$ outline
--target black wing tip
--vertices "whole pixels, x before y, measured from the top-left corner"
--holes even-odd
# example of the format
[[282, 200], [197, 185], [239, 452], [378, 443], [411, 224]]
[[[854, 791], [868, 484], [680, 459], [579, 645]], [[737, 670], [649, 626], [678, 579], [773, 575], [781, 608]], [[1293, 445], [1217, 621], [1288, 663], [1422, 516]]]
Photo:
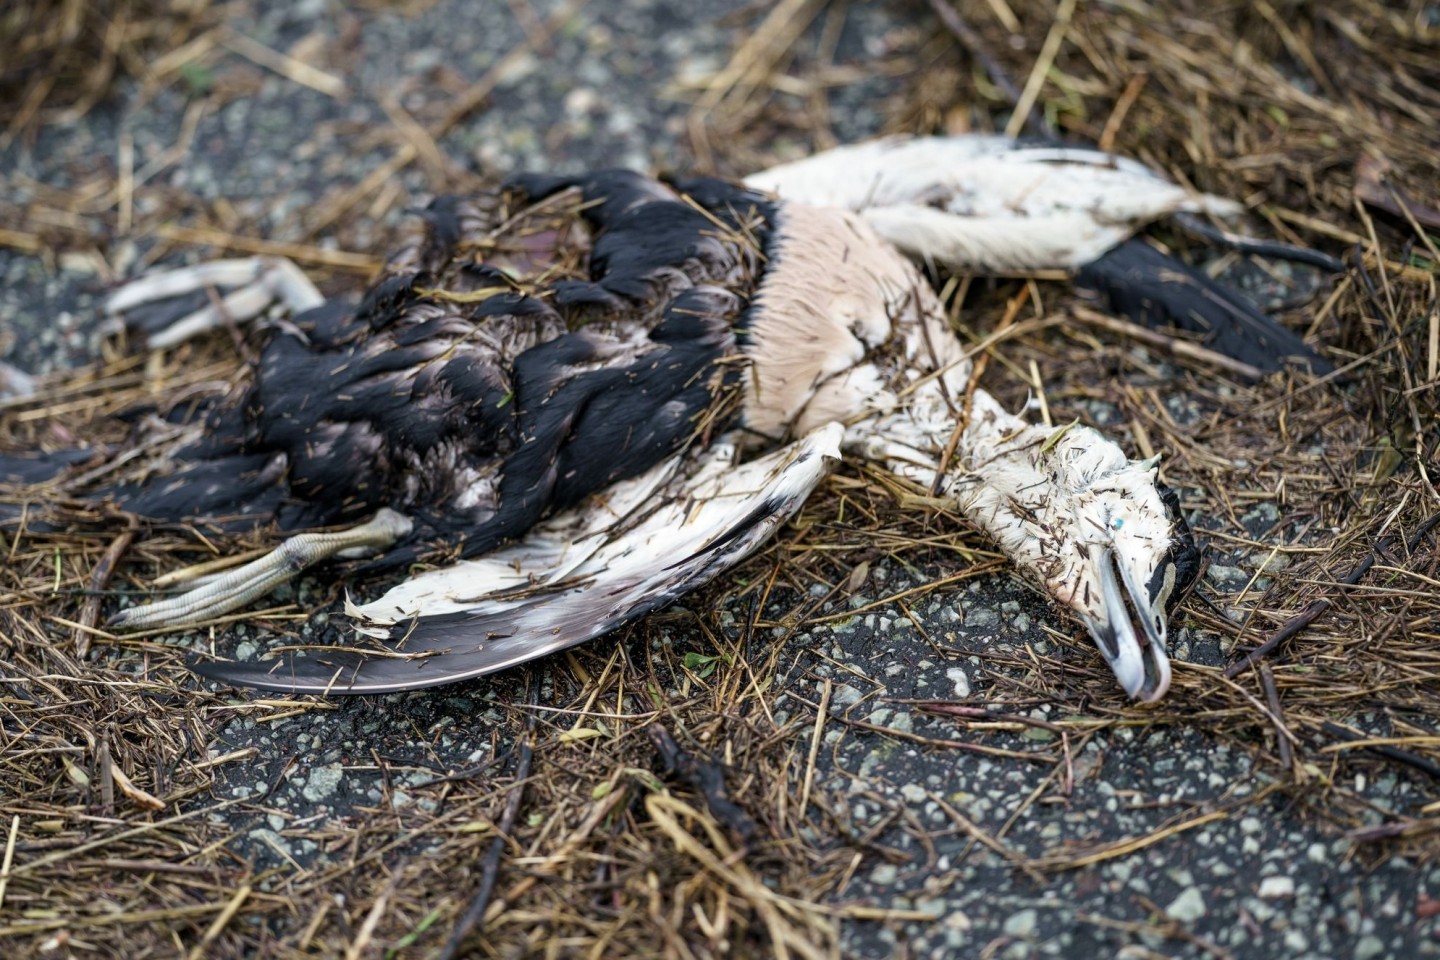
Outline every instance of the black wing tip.
[[1295, 333], [1257, 309], [1240, 294], [1154, 247], [1139, 237], [1122, 243], [1078, 270], [1076, 284], [1101, 296], [1112, 311], [1153, 329], [1170, 326], [1204, 335], [1205, 347], [1269, 374], [1295, 367], [1307, 367], [1313, 376], [1326, 376], [1336, 368]]
[[328, 674], [318, 691], [314, 690], [315, 680], [312, 670], [306, 668], [306, 661], [286, 657], [279, 660], [250, 662], [234, 661], [209, 661], [191, 660], [187, 665], [190, 670], [202, 678], [226, 686], [290, 693], [324, 692], [330, 681]]
[[523, 657], [500, 661], [453, 652], [447, 642], [430, 643], [413, 630], [403, 640], [412, 656], [396, 655], [397, 643], [388, 644], [392, 652], [371, 654], [365, 650], [327, 650], [306, 655], [286, 652], [274, 659], [255, 661], [210, 661], [194, 658], [186, 666], [200, 677], [227, 686], [276, 692], [336, 696], [368, 695], [418, 691], [448, 685], [492, 673], [524, 661]]

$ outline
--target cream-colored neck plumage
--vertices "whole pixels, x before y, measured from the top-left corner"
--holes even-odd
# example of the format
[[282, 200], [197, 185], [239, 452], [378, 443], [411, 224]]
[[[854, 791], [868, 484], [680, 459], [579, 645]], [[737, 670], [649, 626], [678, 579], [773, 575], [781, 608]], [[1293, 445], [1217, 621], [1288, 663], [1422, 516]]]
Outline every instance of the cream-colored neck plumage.
[[772, 440], [802, 435], [829, 421], [851, 424], [870, 416], [891, 413], [904, 406], [916, 380], [928, 377], [938, 386], [962, 392], [970, 369], [957, 339], [946, 326], [939, 299], [917, 269], [854, 214], [836, 209], [784, 204], [776, 220], [780, 237], [756, 298], [747, 350], [752, 366], [745, 404], [747, 428]]

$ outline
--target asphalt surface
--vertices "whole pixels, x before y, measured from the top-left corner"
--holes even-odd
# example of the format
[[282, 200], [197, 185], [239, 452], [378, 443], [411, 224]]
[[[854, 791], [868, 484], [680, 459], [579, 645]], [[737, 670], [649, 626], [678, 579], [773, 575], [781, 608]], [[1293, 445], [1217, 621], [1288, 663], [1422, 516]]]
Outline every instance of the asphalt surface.
[[[866, 855], [837, 899], [918, 910], [935, 919], [898, 924], [847, 921], [843, 946], [854, 956], [1206, 956], [1208, 943], [1238, 958], [1440, 956], [1440, 921], [1417, 915], [1417, 893], [1440, 888], [1440, 870], [1373, 858], [1284, 792], [1100, 866], [1032, 878], [974, 844], [950, 810], [993, 834], [1035, 793], [1003, 840], [1025, 856], [1137, 836], [1262, 792], [1272, 780], [1258, 745], [1220, 741], [1185, 723], [1138, 732], [1122, 726], [1093, 735], [1073, 754], [1074, 788], [1064, 796], [1048, 782], [1054, 767], [927, 745], [916, 738], [957, 739], [955, 723], [882, 698], [948, 698], [984, 694], [999, 675], [1023, 676], [1026, 647], [1055, 654], [1054, 611], [1009, 573], [980, 578], [903, 610], [893, 603], [782, 637], [780, 718], [809, 718], [828, 685], [831, 705], [815, 788], [840, 799]], [[255, 91], [202, 118], [188, 160], [163, 176], [207, 199], [224, 198], [241, 211], [284, 211], [316, 204], [335, 181], [354, 182], [390, 154], [362, 137], [367, 125], [386, 122], [378, 99], [394, 88], [418, 98], [447, 71], [474, 80], [523, 35], [508, 5], [445, 0], [409, 17], [383, 11], [339, 14], [329, 3], [263, 4], [233, 28], [279, 50], [317, 32], [338, 52], [329, 69], [344, 76], [352, 96], [338, 100], [230, 57], [223, 62], [259, 77]], [[485, 171], [606, 165], [684, 167], [684, 104], [663, 95], [673, 80], [722, 66], [734, 36], [715, 19], [743, 4], [656, 0], [590, 6], [545, 51], [512, 69], [486, 106], [440, 142], [447, 155]], [[524, 696], [514, 673], [430, 693], [347, 701], [273, 725], [240, 719], [218, 730], [212, 752], [255, 746], [259, 757], [244, 769], [226, 768], [222, 797], [268, 796], [269, 814], [246, 813], [237, 853], [261, 866], [322, 865], [335, 853], [281, 836], [288, 818], [342, 818], [380, 802], [426, 804], [405, 789], [483, 759], [507, 720], [498, 704]], [[80, 259], [50, 263], [0, 250], [0, 322], [19, 334], [9, 360], [35, 372], [82, 361], [95, 350], [95, 303], [106, 284]], [[119, 131], [130, 130], [141, 159], [175, 142], [188, 101], [173, 86], [142, 103], [133, 88], [71, 127], [46, 130], [32, 148], [11, 148], [0, 164], [53, 186], [72, 183], [98, 156], [113, 157]], [[877, 562], [848, 605], [857, 608], [956, 572], [958, 560], [939, 556]], [[879, 99], [891, 82], [879, 78], [833, 90], [831, 108], [838, 136], [851, 140], [880, 129]], [[839, 60], [863, 66], [887, 31], [914, 27], [904, 12], [858, 4], [839, 48]], [[1354, 786], [1379, 811], [1410, 810], [1428, 801], [1427, 784], [1385, 767]], [[1218, 637], [1185, 630], [1177, 637], [1176, 658], [1216, 663], [1222, 654]], [[1248, 580], [1256, 558], [1221, 555], [1208, 576], [1222, 590]], [[984, 738], [990, 748], [1031, 749], [1056, 735], [1039, 727]], [[240, 626], [219, 643], [242, 658], [261, 649], [252, 631]], [[745, 621], [747, 609], [712, 611], [722, 630]], [[424, 169], [414, 164], [401, 175], [408, 189], [424, 193]], [[1058, 653], [1067, 662], [1093, 669], [1094, 659], [1074, 645]], [[377, 747], [390, 763], [390, 783], [369, 759]], [[1059, 710], [1036, 703], [1035, 720], [1059, 720]], [[1180, 934], [1164, 938], [1153, 924], [1176, 920]], [[772, 611], [778, 618], [795, 604], [786, 597]], [[814, 612], [844, 614], [843, 601]], [[126, 239], [143, 256], [147, 239]]]

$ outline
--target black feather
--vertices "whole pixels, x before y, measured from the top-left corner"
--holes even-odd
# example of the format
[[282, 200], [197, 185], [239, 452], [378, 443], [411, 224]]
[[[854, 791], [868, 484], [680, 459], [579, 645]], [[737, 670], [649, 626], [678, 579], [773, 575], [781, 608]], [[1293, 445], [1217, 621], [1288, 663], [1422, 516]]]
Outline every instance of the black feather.
[[[541, 518], [614, 482], [637, 475], [685, 448], [703, 426], [725, 416], [740, 386], [734, 335], [763, 259], [747, 238], [720, 235], [716, 220], [650, 177], [626, 171], [602, 171], [579, 178], [521, 177], [514, 186], [535, 198], [574, 186], [583, 193], [585, 229], [574, 232], [586, 279], [561, 271], [558, 283], [547, 271], [558, 255], [536, 263], [537, 278], [476, 260], [479, 202], [441, 197], [422, 214], [430, 229], [407, 264], [376, 282], [355, 307], [329, 302], [271, 331], [254, 369], [254, 383], [240, 403], [185, 411], [182, 420], [205, 416], [205, 435], [170, 453], [170, 463], [149, 476], [75, 492], [98, 499], [113, 498], [154, 520], [175, 521], [223, 516], [284, 531], [356, 521], [384, 505], [421, 518], [410, 541], [371, 566], [403, 563], [436, 548], [474, 557], [522, 534]], [[27, 483], [59, 467], [19, 457], [7, 469]], [[558, 245], [572, 236], [545, 221], [533, 235], [552, 230]], [[733, 204], [716, 185], [707, 189], [717, 203]]]
[[1284, 369], [1288, 361], [1307, 366], [1318, 376], [1331, 372], [1334, 367], [1307, 345], [1299, 336], [1258, 311], [1238, 292], [1225, 288], [1198, 271], [1160, 251], [1142, 239], [1130, 239], [1080, 269], [1076, 278], [1077, 285], [1100, 296], [1112, 311], [1155, 329], [1170, 326], [1202, 335], [1205, 347], [1269, 373]]

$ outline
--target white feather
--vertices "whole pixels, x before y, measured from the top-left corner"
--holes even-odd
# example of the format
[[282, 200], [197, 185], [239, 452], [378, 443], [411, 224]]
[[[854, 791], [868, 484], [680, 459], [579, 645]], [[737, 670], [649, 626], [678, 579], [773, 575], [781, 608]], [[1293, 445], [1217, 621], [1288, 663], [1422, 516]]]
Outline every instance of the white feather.
[[517, 626], [527, 624], [540, 636], [553, 614], [548, 601], [574, 591], [611, 596], [621, 584], [625, 592], [654, 590], [662, 580], [685, 581], [670, 570], [679, 562], [702, 551], [769, 499], [785, 502], [784, 516], [800, 504], [838, 458], [842, 428], [832, 423], [777, 451], [747, 463], [738, 463], [737, 437], [727, 437], [702, 450], [665, 462], [638, 478], [622, 482], [533, 528], [523, 541], [474, 561], [464, 562], [412, 577], [369, 604], [347, 607], [347, 612], [363, 621], [357, 630], [388, 637], [388, 627], [415, 616], [467, 613], [479, 617], [513, 610]]
[[[616, 529], [637, 510], [643, 507], [674, 475], [687, 458], [676, 457], [657, 465], [639, 477], [617, 483], [575, 508], [563, 512], [535, 526], [522, 541], [478, 558], [420, 573], [393, 587], [377, 600], [358, 606], [347, 600], [346, 613], [364, 622], [356, 626], [360, 632], [381, 637], [390, 635], [384, 628], [414, 616], [463, 612], [482, 600], [555, 582], [571, 574], [616, 536]], [[733, 445], [717, 443], [705, 454], [727, 464], [734, 454]]]
[[1080, 147], [1033, 146], [1001, 136], [887, 138], [838, 148], [752, 175], [746, 185], [773, 193], [786, 200], [858, 211], [881, 235], [912, 256], [963, 269], [1022, 272], [1044, 269], [1073, 269], [1095, 259], [1151, 221], [1182, 211], [1234, 216], [1242, 209], [1232, 201], [1187, 190], [1132, 160]]

